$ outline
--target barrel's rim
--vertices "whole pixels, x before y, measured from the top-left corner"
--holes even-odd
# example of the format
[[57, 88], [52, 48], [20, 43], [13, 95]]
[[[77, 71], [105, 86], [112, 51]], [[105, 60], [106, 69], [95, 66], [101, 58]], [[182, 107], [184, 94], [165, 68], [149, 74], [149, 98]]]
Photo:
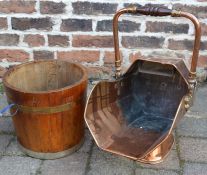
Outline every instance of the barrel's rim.
[[[37, 60], [33, 61], [29, 61], [18, 65], [16, 65], [8, 70], [4, 75], [2, 81], [3, 79], [3, 82], [4, 86], [11, 89], [22, 93], [33, 94], [44, 94], [60, 92], [66, 90], [70, 89], [76, 86], [80, 85], [80, 84], [88, 79], [87, 71], [85, 67], [82, 65], [78, 63], [62, 60]], [[65, 87], [52, 90], [40, 91], [24, 91], [21, 89], [15, 87], [9, 83], [8, 84], [7, 80], [6, 80], [9, 75], [17, 69], [21, 68], [23, 66], [30, 64], [38, 63], [39, 62], [66, 62], [75, 65], [80, 68], [80, 69], [83, 73], [82, 77], [76, 82], [70, 85], [66, 86]]]

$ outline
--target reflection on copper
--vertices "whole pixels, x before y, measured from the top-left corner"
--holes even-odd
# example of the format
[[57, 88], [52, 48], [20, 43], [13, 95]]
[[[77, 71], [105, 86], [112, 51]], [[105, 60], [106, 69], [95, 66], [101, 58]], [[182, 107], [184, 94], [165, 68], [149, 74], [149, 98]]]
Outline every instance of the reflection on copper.
[[[85, 112], [85, 121], [91, 133], [97, 144], [101, 149], [139, 161], [144, 163], [148, 163], [152, 164], [161, 162], [168, 154], [174, 142], [174, 138], [172, 132], [181, 118], [182, 118], [192, 103], [196, 83], [195, 70], [197, 63], [200, 41], [200, 24], [194, 16], [188, 13], [174, 11], [167, 9], [152, 7], [131, 7], [122, 9], [115, 14], [113, 24], [115, 51], [116, 80], [112, 81], [101, 81], [92, 90], [87, 102]], [[124, 13], [139, 13], [147, 15], [162, 16], [167, 15], [185, 17], [189, 19], [194, 23], [196, 31], [192, 62], [190, 72], [186, 67], [182, 59], [157, 58], [153, 57], [145, 58], [140, 58], [131, 65], [127, 72], [121, 75], [121, 64], [118, 41], [118, 17]]]

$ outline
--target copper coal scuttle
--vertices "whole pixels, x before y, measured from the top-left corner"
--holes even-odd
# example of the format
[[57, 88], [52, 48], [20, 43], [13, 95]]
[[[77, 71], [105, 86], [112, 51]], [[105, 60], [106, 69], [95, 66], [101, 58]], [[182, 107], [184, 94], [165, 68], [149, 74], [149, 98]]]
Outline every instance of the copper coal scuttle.
[[[120, 9], [115, 15], [113, 19], [113, 30], [115, 50], [115, 63], [116, 71], [115, 75], [116, 79], [113, 81], [102, 81], [96, 84], [91, 93], [88, 99], [85, 111], [85, 120], [90, 131], [98, 146], [102, 149], [109, 152], [127, 157], [140, 162], [153, 164], [161, 162], [167, 155], [171, 149], [174, 142], [173, 130], [192, 104], [194, 93], [196, 86], [196, 68], [200, 44], [201, 30], [199, 22], [196, 17], [189, 13], [157, 7], [133, 7]], [[121, 63], [119, 50], [118, 31], [118, 20], [119, 16], [126, 13], [159, 16], [183, 17], [192, 21], [195, 27], [195, 37], [192, 60], [190, 70], [188, 70], [182, 59], [156, 58], [140, 58], [132, 64], [126, 73], [121, 74]]]

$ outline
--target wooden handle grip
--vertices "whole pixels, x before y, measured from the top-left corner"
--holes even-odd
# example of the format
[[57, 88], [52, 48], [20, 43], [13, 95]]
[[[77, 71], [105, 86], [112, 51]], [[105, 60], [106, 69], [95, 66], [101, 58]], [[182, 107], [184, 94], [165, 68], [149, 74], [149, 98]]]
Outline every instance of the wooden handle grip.
[[171, 15], [172, 11], [171, 9], [160, 7], [155, 7], [151, 6], [153, 7], [139, 7], [136, 9], [136, 13], [143, 14], [143, 15], [158, 16], [166, 16]]

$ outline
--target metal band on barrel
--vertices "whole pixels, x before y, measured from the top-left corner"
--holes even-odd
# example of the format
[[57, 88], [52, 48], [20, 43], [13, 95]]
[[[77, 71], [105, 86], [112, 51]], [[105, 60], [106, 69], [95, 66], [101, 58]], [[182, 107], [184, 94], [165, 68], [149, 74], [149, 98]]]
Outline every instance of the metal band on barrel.
[[81, 102], [82, 98], [77, 99], [79, 100], [74, 101], [61, 105], [50, 107], [39, 107], [19, 105], [20, 104], [15, 104], [14, 108], [19, 109], [17, 110], [25, 113], [32, 113], [45, 114], [49, 114], [63, 112], [71, 109], [72, 107]]

